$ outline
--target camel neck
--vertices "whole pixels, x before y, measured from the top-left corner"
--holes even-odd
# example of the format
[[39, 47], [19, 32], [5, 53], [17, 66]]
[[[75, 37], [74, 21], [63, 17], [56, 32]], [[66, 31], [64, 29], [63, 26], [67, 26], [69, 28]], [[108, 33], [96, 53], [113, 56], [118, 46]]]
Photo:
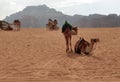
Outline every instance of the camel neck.
[[90, 45], [90, 53], [92, 50], [94, 45], [95, 44], [91, 42]]

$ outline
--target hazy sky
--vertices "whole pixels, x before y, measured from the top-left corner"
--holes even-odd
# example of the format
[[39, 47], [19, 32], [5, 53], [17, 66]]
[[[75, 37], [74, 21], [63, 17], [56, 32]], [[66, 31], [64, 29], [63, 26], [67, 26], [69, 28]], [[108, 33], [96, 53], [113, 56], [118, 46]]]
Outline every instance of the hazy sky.
[[41, 5], [45, 4], [49, 7], [51, 8], [55, 8], [57, 11], [61, 11], [65, 14], [72, 15], [76, 14], [85, 15], [93, 14], [95, 13], [104, 14], [106, 15], [110, 13], [115, 13], [119, 15], [120, 13], [120, 0], [0, 0], [0, 20], [5, 18], [5, 17], [10, 15], [16, 12], [20, 11], [26, 7], [27, 6]]

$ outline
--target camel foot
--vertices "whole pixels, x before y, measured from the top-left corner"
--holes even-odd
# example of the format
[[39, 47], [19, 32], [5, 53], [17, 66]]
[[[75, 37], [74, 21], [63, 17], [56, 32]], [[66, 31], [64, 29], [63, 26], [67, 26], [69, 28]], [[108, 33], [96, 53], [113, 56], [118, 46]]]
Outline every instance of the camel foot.
[[72, 52], [73, 52], [72, 48], [71, 51]]
[[67, 53], [69, 50], [69, 48], [67, 48], [66, 51]]

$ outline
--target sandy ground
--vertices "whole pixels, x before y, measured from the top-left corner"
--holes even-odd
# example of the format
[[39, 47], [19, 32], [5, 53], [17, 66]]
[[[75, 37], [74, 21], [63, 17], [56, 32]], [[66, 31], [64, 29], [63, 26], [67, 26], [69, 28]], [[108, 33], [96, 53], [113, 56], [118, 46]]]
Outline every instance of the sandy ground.
[[37, 29], [29, 28], [22, 28], [21, 31], [15, 32], [17, 31], [4, 31], [0, 30], [0, 82], [120, 82], [120, 28], [80, 28], [78, 32], [79, 32], [77, 36], [73, 36], [72, 39], [72, 44], [74, 49], [75, 42], [80, 38], [78, 37], [83, 37], [87, 40], [89, 41], [91, 37], [92, 38], [99, 38], [101, 42], [97, 43], [96, 47], [91, 56], [80, 55], [73, 53], [66, 54], [65, 49], [65, 42], [63, 34], [62, 35], [61, 30], [57, 31], [49, 31], [45, 29], [35, 28]]

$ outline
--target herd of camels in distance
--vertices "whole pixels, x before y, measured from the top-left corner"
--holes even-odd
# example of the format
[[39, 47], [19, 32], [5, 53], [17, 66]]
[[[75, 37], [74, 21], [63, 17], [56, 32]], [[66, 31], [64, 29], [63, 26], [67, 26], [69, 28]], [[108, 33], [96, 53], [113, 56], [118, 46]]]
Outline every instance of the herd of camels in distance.
[[[74, 52], [78, 54], [81, 54], [90, 55], [93, 50], [94, 46], [95, 43], [99, 42], [99, 38], [92, 38], [91, 37], [90, 42], [86, 41], [85, 39], [80, 37], [79, 39], [74, 46]], [[62, 27], [62, 32], [65, 38], [66, 44], [66, 53], [70, 53], [73, 52], [71, 41], [72, 37], [72, 35], [77, 35], [78, 33], [78, 27], [74, 27], [66, 21], [65, 22]], [[6, 28], [2, 28], [2, 21], [0, 21], [0, 29], [8, 31], [13, 30], [20, 31], [21, 25], [21, 23], [19, 19], [15, 19], [12, 24], [9, 24], [8, 22], [8, 27]], [[49, 30], [59, 30], [59, 27], [57, 26], [58, 22], [55, 18], [54, 22], [52, 19], [48, 19], [48, 23], [46, 24], [46, 28]]]

